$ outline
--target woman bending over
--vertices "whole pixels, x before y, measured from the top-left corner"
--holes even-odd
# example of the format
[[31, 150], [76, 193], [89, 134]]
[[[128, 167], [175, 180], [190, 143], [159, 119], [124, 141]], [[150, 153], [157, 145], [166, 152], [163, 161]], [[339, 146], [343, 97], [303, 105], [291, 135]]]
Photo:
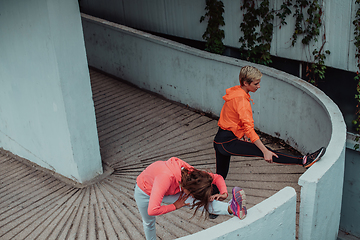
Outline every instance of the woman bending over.
[[[241, 219], [246, 218], [247, 210], [245, 204], [245, 193], [240, 187], [233, 187], [232, 192], [233, 196], [229, 203], [221, 202], [228, 197], [227, 187], [222, 176], [208, 172], [196, 169], [180, 159], [173, 157], [166, 161], [157, 161], [148, 166], [137, 178], [134, 196], [143, 221], [143, 226], [147, 240], [156, 239], [155, 220], [155, 216], [170, 212], [185, 206], [195, 209], [194, 215], [199, 210], [218, 215], [235, 215]], [[216, 185], [220, 193], [212, 195], [212, 184]], [[169, 205], [161, 205], [162, 202]]]

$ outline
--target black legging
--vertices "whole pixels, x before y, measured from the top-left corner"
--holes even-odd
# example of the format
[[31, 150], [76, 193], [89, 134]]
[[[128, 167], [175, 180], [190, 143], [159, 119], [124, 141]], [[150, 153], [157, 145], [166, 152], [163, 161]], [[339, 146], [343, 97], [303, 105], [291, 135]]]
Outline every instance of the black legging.
[[[253, 143], [240, 140], [230, 131], [219, 128], [219, 129], [214, 139], [214, 146], [216, 153], [216, 173], [220, 175], [225, 179], [226, 179], [229, 169], [230, 159], [232, 155], [236, 156], [259, 157], [263, 157], [262, 151]], [[282, 153], [268, 148], [268, 149], [276, 154], [280, 158], [273, 157], [273, 162], [283, 164], [290, 164], [303, 165], [302, 162], [303, 156], [295, 156]]]

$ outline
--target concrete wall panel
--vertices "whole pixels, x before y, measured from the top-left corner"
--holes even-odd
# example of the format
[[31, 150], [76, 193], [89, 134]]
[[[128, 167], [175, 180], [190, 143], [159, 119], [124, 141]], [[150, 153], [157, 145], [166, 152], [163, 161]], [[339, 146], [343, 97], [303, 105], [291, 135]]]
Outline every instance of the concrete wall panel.
[[28, 1], [0, 1], [0, 94], [0, 147], [35, 163], [40, 166], [54, 171], [77, 182], [89, 180], [97, 175], [102, 173], [102, 169], [90, 83], [78, 5], [77, 1], [73, 0], [60, 1], [44, 0], [32, 0]]

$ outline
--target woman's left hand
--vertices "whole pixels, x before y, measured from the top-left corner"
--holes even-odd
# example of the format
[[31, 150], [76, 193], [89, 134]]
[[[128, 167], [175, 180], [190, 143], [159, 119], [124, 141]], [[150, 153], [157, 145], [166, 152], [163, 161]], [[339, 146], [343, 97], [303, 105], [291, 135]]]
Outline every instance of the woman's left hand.
[[225, 200], [228, 196], [228, 193], [224, 193], [222, 194], [217, 194], [213, 195], [210, 197], [210, 201], [212, 201], [216, 200], [221, 201]]
[[190, 205], [190, 203], [186, 203], [187, 198], [188, 200], [189, 195], [188, 195], [183, 192], [181, 192], [179, 197], [173, 204], [175, 205], [176, 209], [178, 209], [182, 207]]

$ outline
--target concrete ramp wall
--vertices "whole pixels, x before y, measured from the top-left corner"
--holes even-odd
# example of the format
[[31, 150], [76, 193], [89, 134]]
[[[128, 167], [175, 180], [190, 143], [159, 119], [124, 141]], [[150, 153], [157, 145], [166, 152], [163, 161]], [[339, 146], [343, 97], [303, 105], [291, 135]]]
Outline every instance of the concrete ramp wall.
[[286, 187], [266, 200], [249, 209], [248, 215], [245, 219], [240, 221], [236, 218], [234, 218], [203, 231], [178, 239], [185, 240], [212, 239], [226, 239], [230, 240], [235, 239], [277, 240], [282, 239], [290, 240], [295, 238], [296, 231], [295, 227], [296, 213], [296, 193], [294, 189], [290, 187]]

